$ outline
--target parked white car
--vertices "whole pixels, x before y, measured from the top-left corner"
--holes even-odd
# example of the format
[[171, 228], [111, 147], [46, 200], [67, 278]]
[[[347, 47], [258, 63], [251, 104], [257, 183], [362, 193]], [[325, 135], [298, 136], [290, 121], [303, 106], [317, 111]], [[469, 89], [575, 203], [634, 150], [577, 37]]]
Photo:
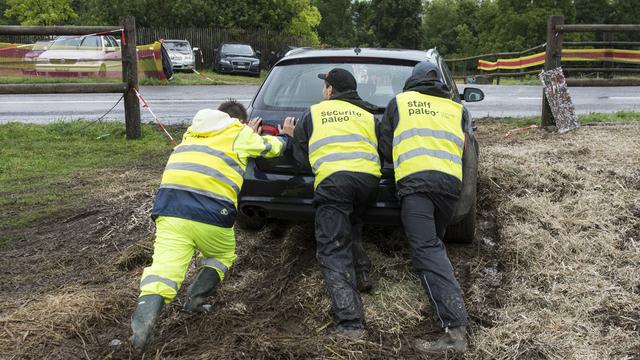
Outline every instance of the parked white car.
[[197, 51], [197, 48], [192, 48], [190, 44], [187, 40], [164, 40], [163, 43], [169, 55], [172, 65], [173, 70], [195, 70], [195, 62], [194, 51]]
[[112, 35], [90, 35], [86, 36], [58, 36], [51, 44], [48, 49], [40, 54], [35, 62], [35, 71], [38, 76], [50, 76], [71, 77], [78, 76], [119, 77], [122, 71], [121, 50], [118, 41]]

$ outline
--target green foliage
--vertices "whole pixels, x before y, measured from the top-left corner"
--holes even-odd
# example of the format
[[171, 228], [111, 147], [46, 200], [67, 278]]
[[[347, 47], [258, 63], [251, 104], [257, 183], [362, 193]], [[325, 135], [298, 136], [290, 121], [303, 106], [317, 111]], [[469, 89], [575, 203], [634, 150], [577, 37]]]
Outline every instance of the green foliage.
[[371, 5], [373, 12], [373, 17], [372, 28], [375, 35], [376, 45], [381, 47], [400, 48], [417, 48], [421, 43], [422, 36], [420, 15], [422, 8], [422, 0], [372, 0]]
[[352, 43], [362, 47], [368, 47], [373, 46], [377, 43], [372, 25], [375, 21], [374, 14], [369, 0], [355, 0], [352, 4], [352, 9], [351, 14], [354, 27], [354, 35]]
[[4, 12], [5, 16], [9, 18], [14, 17], [23, 25], [58, 25], [65, 24], [78, 17], [72, 7], [70, 0], [6, 0], [6, 4], [7, 8]]
[[352, 42], [355, 34], [355, 28], [352, 21], [352, 0], [315, 0], [313, 3], [318, 9], [322, 17], [322, 19], [318, 27], [318, 35], [322, 43], [340, 47], [344, 47], [355, 46]]
[[320, 22], [320, 14], [317, 8], [311, 4], [310, 0], [259, 0], [251, 1], [221, 0], [175, 0], [171, 1], [141, 0], [74, 0], [74, 5], [82, 16], [76, 23], [81, 24], [117, 24], [120, 17], [127, 15], [135, 15], [138, 26], [148, 27], [211, 27], [229, 29], [266, 29], [302, 37], [314, 44], [318, 43], [316, 28]]
[[321, 15], [318, 9], [307, 1], [301, 0], [297, 2], [300, 10], [295, 12], [295, 14], [290, 21], [287, 27], [284, 29], [286, 33], [296, 36], [306, 38], [309, 43], [313, 45], [317, 45], [320, 43], [317, 32], [315, 30], [321, 22]]

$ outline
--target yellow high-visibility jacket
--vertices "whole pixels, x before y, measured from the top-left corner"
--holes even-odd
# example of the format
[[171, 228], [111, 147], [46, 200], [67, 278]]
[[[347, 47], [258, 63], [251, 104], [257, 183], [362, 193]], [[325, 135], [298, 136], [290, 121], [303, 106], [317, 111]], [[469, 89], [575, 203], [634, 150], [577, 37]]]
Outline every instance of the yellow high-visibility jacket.
[[243, 183], [243, 178], [248, 157], [276, 157], [282, 155], [289, 140], [288, 136], [260, 136], [247, 126], [234, 119], [229, 125], [219, 130], [206, 133], [199, 133], [188, 130], [184, 135], [182, 143], [174, 149], [166, 165], [159, 190], [155, 200], [152, 216], [172, 216], [224, 227], [232, 227], [236, 217], [237, 199]]
[[462, 177], [462, 159], [465, 137], [461, 126], [462, 106], [454, 101], [439, 97], [427, 95], [414, 91], [407, 91], [396, 96], [396, 100], [399, 117], [399, 121], [393, 133], [393, 147], [392, 154], [396, 182], [400, 181], [407, 176], [415, 173], [432, 170], [451, 175], [461, 181]]
[[348, 171], [365, 173], [380, 177], [380, 161], [377, 148], [378, 142], [376, 135], [374, 115], [362, 108], [348, 102], [340, 100], [326, 100], [310, 107], [310, 111], [313, 128], [309, 141], [309, 162], [315, 175], [314, 188], [327, 177], [332, 174], [339, 171]]

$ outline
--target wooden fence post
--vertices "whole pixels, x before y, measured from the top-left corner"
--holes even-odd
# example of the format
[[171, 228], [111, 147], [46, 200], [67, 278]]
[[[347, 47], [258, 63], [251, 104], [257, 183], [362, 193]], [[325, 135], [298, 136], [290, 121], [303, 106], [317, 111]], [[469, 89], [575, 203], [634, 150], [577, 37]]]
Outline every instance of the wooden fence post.
[[134, 89], [138, 89], [137, 52], [136, 54], [137, 39], [135, 17], [131, 16], [127, 16], [120, 19], [120, 23], [124, 28], [124, 37], [121, 41], [121, 50], [123, 67], [122, 72], [123, 76], [123, 80], [127, 85], [127, 89], [124, 93], [126, 135], [127, 139], [137, 139], [141, 137], [141, 118], [139, 100]]
[[[547, 29], [547, 40], [544, 67], [545, 71], [558, 67], [561, 63], [562, 41], [562, 33], [555, 29], [556, 25], [564, 25], [564, 16], [551, 16], [548, 18]], [[554, 119], [547, 101], [545, 92], [543, 88], [542, 101], [542, 108], [541, 125], [542, 127], [555, 126], [555, 119]]]

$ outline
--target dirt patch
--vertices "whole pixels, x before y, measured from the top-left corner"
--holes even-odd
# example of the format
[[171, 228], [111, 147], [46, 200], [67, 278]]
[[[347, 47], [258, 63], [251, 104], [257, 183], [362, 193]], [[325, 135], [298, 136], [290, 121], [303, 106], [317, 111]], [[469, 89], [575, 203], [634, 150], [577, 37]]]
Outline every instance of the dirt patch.
[[[448, 245], [448, 250], [463, 291], [470, 318], [470, 351], [465, 358], [632, 358], [640, 346], [639, 334], [640, 292], [639, 205], [640, 192], [634, 180], [640, 167], [639, 126], [586, 127], [562, 136], [534, 130], [503, 137], [509, 128], [501, 124], [480, 125], [481, 173], [479, 185], [477, 241], [472, 245]], [[435, 336], [426, 297], [411, 269], [408, 247], [400, 230], [369, 227], [366, 231], [366, 246], [374, 265], [375, 293], [363, 296], [369, 335], [362, 341], [333, 340], [324, 334], [331, 321], [330, 306], [316, 260], [312, 226], [274, 223], [260, 232], [237, 231], [239, 258], [213, 300], [214, 311], [201, 317], [180, 312], [185, 291], [163, 312], [156, 338], [145, 358], [191, 359], [196, 358], [420, 358], [412, 346], [414, 339]], [[62, 214], [17, 235], [19, 239], [2, 245], [0, 284], [0, 351], [9, 358], [140, 358], [128, 347], [129, 324], [142, 268], [151, 261], [153, 228], [149, 213], [162, 166], [125, 171], [106, 171], [83, 176], [94, 188], [92, 206]], [[194, 278], [192, 267], [183, 288]]]

